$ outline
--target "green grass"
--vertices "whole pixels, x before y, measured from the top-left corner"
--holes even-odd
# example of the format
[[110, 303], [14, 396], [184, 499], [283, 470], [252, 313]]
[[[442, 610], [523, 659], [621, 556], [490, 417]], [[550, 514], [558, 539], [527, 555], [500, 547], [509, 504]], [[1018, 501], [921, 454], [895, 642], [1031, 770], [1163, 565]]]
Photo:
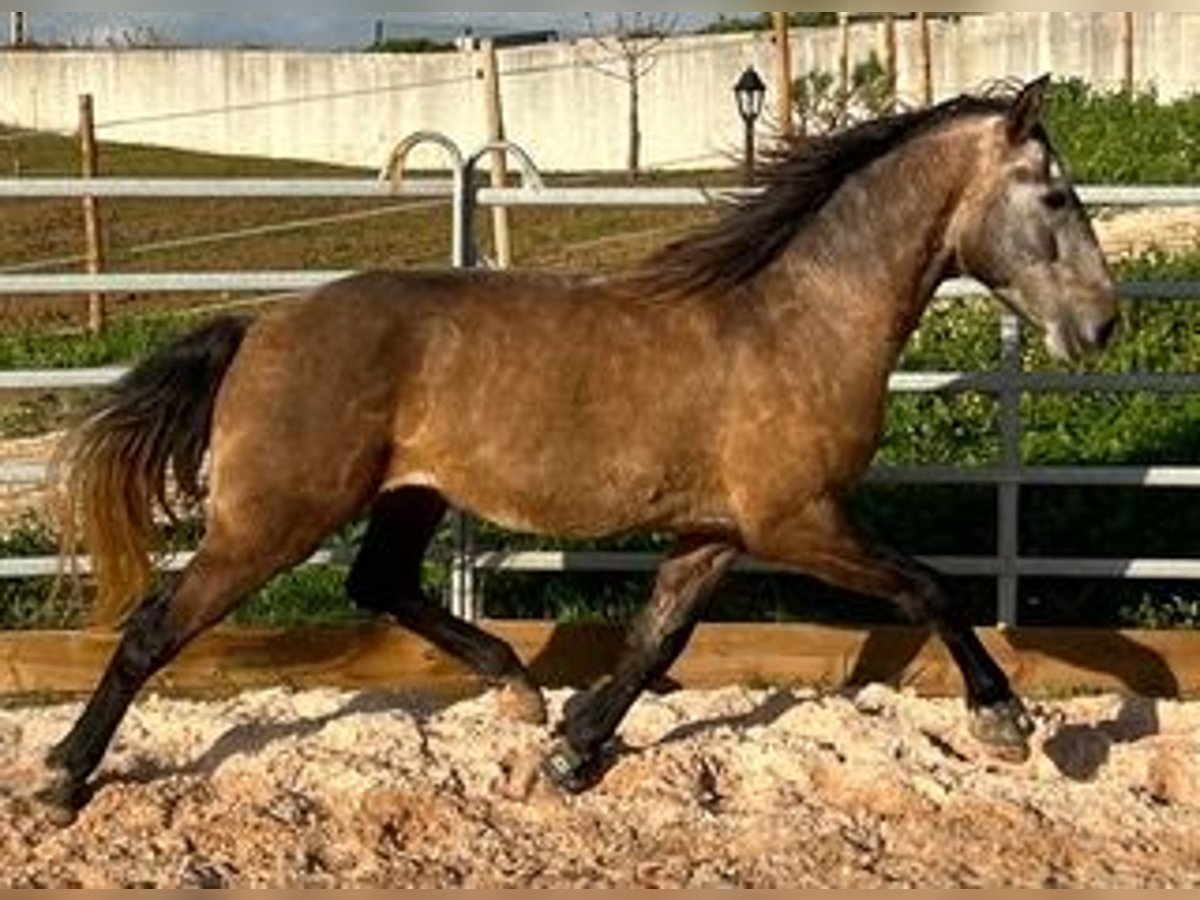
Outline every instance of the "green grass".
[[0, 369], [73, 368], [94, 367], [134, 362], [195, 326], [196, 320], [192, 316], [161, 315], [121, 318], [103, 333], [95, 337], [76, 331], [53, 331], [48, 333], [40, 329], [20, 328], [0, 333]]
[[1057, 83], [1051, 95], [1047, 115], [1050, 131], [1057, 149], [1075, 178], [1086, 183], [1193, 184], [1200, 180], [1200, 94], [1162, 104], [1153, 93], [1143, 93], [1131, 98], [1122, 95], [1097, 91], [1078, 80]]

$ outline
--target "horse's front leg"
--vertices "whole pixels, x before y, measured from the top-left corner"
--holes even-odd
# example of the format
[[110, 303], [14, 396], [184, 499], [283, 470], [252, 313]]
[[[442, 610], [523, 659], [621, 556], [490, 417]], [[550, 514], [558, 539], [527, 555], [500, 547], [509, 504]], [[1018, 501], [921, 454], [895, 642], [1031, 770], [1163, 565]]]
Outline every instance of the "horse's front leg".
[[649, 685], [666, 674], [686, 646], [708, 598], [740, 551], [734, 544], [709, 538], [682, 539], [660, 567], [651, 601], [631, 627], [626, 649], [611, 679], [568, 703], [562, 730], [565, 738], [543, 762], [543, 773], [558, 786], [572, 792], [582, 791], [599, 779], [603, 771], [603, 753], [629, 708]]
[[763, 559], [786, 566], [840, 588], [893, 602], [911, 621], [931, 623], [951, 653], [964, 681], [972, 735], [995, 755], [1009, 762], [1024, 762], [1030, 755], [1029, 741], [1034, 725], [1020, 700], [1012, 692], [1008, 678], [977, 637], [964, 610], [950, 599], [936, 572], [896, 551], [865, 541], [846, 521], [840, 509], [833, 504], [809, 511], [802, 519], [751, 542], [748, 549]]

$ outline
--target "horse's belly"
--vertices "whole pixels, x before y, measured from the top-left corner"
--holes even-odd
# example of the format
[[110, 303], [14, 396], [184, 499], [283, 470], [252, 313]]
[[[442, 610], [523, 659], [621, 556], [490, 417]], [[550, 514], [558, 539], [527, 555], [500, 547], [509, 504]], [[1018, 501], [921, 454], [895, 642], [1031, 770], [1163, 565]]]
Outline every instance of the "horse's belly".
[[394, 472], [387, 482], [386, 489], [423, 488], [437, 491], [457, 507], [508, 530], [570, 539], [587, 539], [643, 529], [685, 530], [690, 527], [707, 527], [728, 519], [720, 505], [693, 484], [682, 484], [668, 477], [582, 477], [579, 471], [526, 480], [497, 476], [461, 477], [455, 474], [416, 470]]

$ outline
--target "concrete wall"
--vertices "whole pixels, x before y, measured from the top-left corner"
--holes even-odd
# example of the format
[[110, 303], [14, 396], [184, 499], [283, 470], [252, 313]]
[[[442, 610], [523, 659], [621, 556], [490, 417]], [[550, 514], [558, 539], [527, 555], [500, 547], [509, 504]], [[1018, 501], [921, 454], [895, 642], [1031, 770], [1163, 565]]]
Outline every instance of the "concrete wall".
[[[379, 166], [397, 140], [416, 129], [438, 129], [470, 148], [483, 140], [483, 89], [470, 55], [404, 56], [334, 53], [164, 49], [121, 51], [0, 52], [0, 123], [31, 128], [68, 131], [75, 128], [79, 93], [93, 93], [103, 139], [203, 150]], [[626, 160], [626, 86], [584, 64], [585, 45], [554, 45], [501, 52], [508, 135], [526, 146], [545, 170], [620, 169]], [[708, 167], [740, 152], [741, 130], [730, 88], [746, 65], [753, 64], [766, 76], [773, 72], [773, 47], [764, 35], [683, 38], [661, 49], [658, 64], [643, 82], [644, 161], [654, 167]], [[954, 94], [1002, 77], [1029, 77], [1048, 71], [1112, 88], [1120, 82], [1120, 13], [1014, 13], [934, 24], [934, 72], [938, 96]], [[1139, 81], [1169, 98], [1200, 89], [1200, 13], [1139, 13], [1136, 52]], [[798, 33], [794, 39], [798, 71], [809, 68], [837, 69], [838, 38], [835, 30]], [[900, 88], [908, 98], [918, 95], [916, 29], [903, 22], [900, 31]], [[854, 29], [853, 54], [859, 59], [882, 47], [882, 28], [865, 24]]]

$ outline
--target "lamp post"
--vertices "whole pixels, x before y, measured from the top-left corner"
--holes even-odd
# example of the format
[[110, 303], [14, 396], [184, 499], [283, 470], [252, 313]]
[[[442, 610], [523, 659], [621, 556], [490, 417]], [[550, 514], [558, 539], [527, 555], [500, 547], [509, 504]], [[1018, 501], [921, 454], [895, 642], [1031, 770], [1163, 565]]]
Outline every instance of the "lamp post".
[[755, 156], [755, 124], [763, 110], [765, 100], [766, 86], [754, 68], [750, 65], [742, 74], [734, 86], [734, 92], [739, 113], [744, 123], [745, 133], [744, 180], [748, 184], [754, 180]]
[[14, 47], [24, 47], [28, 39], [28, 33], [26, 13], [14, 11], [10, 13], [10, 44]]

